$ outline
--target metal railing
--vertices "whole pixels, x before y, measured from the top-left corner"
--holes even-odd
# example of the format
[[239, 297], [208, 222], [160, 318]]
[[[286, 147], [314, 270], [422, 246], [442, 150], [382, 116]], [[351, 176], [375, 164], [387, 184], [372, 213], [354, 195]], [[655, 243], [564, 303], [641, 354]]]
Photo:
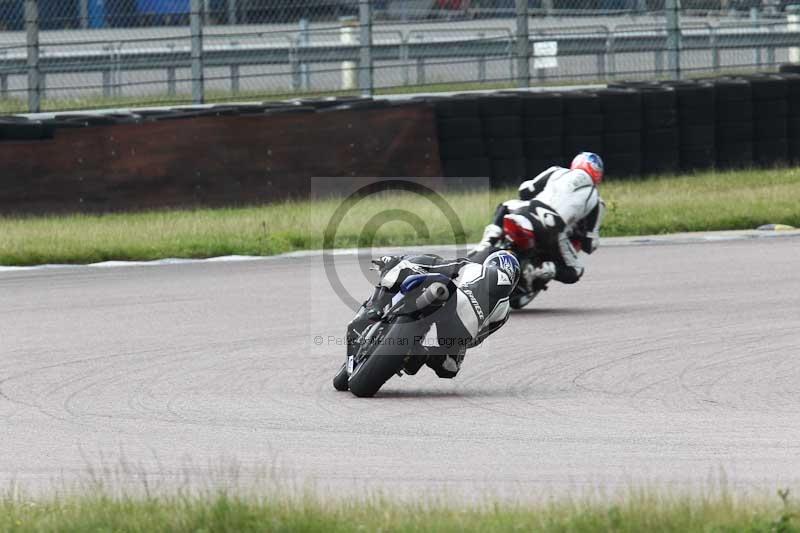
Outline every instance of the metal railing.
[[[676, 0], [666, 0], [663, 10], [651, 12], [632, 25], [629, 17], [617, 17], [618, 11], [605, 10], [606, 17], [579, 17], [531, 16], [544, 8], [519, 0], [493, 12], [495, 18], [458, 18], [442, 23], [442, 17], [424, 18], [415, 10], [397, 11], [397, 1], [354, 0], [348, 4], [359, 16], [313, 20], [305, 13], [297, 20], [255, 25], [209, 24], [214, 0], [187, 0], [188, 16], [179, 25], [138, 27], [130, 29], [86, 27], [72, 30], [40, 31], [40, 0], [25, 0], [25, 32], [7, 32], [0, 44], [0, 99], [26, 99], [29, 112], [40, 111], [43, 101], [60, 100], [81, 107], [103, 106], [117, 102], [136, 103], [220, 100], [324, 93], [357, 92], [368, 95], [393, 88], [472, 83], [523, 87], [562, 80], [605, 81], [622, 77], [680, 77], [697, 72], [716, 72], [729, 69], [770, 67], [792, 55], [800, 45], [800, 22], [784, 15], [742, 17], [731, 15], [681, 19]], [[224, 20], [242, 17], [241, 10], [225, 3]], [[434, 3], [409, 0], [404, 5]]]

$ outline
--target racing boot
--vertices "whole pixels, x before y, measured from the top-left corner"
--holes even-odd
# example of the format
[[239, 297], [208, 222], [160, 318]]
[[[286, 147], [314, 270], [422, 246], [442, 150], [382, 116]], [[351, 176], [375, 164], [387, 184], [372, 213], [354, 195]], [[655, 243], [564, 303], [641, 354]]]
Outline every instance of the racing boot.
[[446, 379], [451, 379], [455, 377], [459, 371], [464, 358], [466, 349], [463, 348], [458, 350], [456, 354], [433, 354], [429, 356], [426, 364], [436, 373], [439, 378]]
[[554, 263], [546, 260], [540, 267], [534, 267], [531, 263], [527, 263], [523, 269], [522, 278], [528, 290], [532, 290], [535, 284], [542, 285], [554, 279], [556, 274], [556, 267]]
[[428, 359], [428, 354], [426, 350], [424, 353], [419, 354], [415, 354], [409, 357], [405, 363], [403, 369], [404, 372], [409, 375], [415, 375], [419, 370], [423, 366], [424, 366]]

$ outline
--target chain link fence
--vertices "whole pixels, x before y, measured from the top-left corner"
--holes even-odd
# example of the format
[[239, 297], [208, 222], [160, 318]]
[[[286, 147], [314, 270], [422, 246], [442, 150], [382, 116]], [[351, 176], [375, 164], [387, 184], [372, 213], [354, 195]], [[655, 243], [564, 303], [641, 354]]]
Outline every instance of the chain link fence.
[[622, 0], [0, 0], [0, 111], [25, 111], [273, 99], [324, 94], [363, 94], [606, 82], [626, 78], [674, 78], [770, 68], [782, 62], [800, 60], [800, 17], [788, 0], [682, 0]]

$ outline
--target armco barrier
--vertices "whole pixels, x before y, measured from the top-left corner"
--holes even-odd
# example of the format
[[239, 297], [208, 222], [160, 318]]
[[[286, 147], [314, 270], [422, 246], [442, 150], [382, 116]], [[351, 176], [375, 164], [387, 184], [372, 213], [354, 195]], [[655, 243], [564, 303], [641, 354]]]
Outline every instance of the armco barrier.
[[391, 103], [366, 101], [340, 102], [310, 101], [298, 106], [224, 106], [216, 108], [161, 111], [102, 117], [67, 115], [51, 121], [0, 120], [0, 213], [33, 212], [103, 211], [174, 206], [250, 204], [309, 196], [309, 177], [366, 176], [386, 177], [407, 176], [434, 177], [441, 174], [433, 108], [425, 102]]

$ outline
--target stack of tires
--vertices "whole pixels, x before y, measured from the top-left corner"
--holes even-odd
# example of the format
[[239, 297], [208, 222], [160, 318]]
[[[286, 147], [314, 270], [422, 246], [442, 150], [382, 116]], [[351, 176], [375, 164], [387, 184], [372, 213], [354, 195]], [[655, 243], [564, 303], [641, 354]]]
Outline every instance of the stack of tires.
[[522, 103], [519, 95], [512, 93], [499, 93], [479, 98], [479, 105], [487, 154], [490, 160], [492, 182], [493, 186], [515, 185], [524, 180], [526, 173], [525, 161], [523, 145], [521, 109]]
[[784, 73], [780, 76], [785, 80], [787, 88], [787, 136], [788, 160], [794, 164], [800, 164], [800, 74], [796, 73]]
[[677, 113], [677, 120], [679, 127], [679, 154], [680, 170], [685, 171], [692, 171], [712, 168], [715, 163], [715, 140], [716, 136], [714, 102], [714, 87], [706, 82], [670, 82], [666, 84], [672, 86], [676, 93]]
[[779, 72], [782, 74], [800, 74], [800, 64], [794, 63], [784, 63], [779, 66]]
[[563, 154], [567, 161], [580, 152], [587, 151], [604, 154], [603, 134], [604, 130], [604, 119], [601, 101], [595, 92], [576, 91], [563, 94], [564, 127]]
[[490, 177], [491, 169], [483, 138], [483, 130], [478, 99], [474, 97], [460, 96], [432, 100], [436, 113], [440, 155], [445, 177]]
[[597, 92], [603, 111], [604, 118], [603, 151], [600, 156], [604, 159], [606, 176], [613, 178], [621, 178], [639, 176], [642, 169], [642, 101], [639, 91], [631, 88], [611, 88]]
[[2, 116], [0, 119], [0, 143], [4, 140], [39, 140], [48, 139], [53, 137], [53, 128], [43, 121], [35, 120], [30, 120], [24, 117], [10, 116]]
[[527, 173], [527, 177], [533, 177], [553, 165], [564, 165], [566, 162], [563, 150], [564, 124], [563, 111], [563, 97], [561, 93], [526, 93], [522, 99], [523, 142]]
[[769, 166], [787, 163], [788, 158], [787, 124], [788, 104], [788, 87], [785, 79], [778, 76], [768, 75], [756, 75], [747, 78], [751, 86], [753, 109], [753, 159], [755, 164], [761, 166]]
[[678, 169], [679, 157], [679, 130], [677, 120], [677, 99], [675, 90], [671, 87], [656, 85], [647, 85], [639, 88], [642, 100], [642, 117], [643, 121], [642, 138], [642, 150], [643, 172], [651, 174], [672, 173]]
[[719, 78], [713, 80], [715, 105], [716, 126], [715, 130], [716, 140], [716, 166], [721, 169], [742, 168], [751, 166], [753, 162], [753, 107], [751, 87], [749, 82], [743, 79]]

